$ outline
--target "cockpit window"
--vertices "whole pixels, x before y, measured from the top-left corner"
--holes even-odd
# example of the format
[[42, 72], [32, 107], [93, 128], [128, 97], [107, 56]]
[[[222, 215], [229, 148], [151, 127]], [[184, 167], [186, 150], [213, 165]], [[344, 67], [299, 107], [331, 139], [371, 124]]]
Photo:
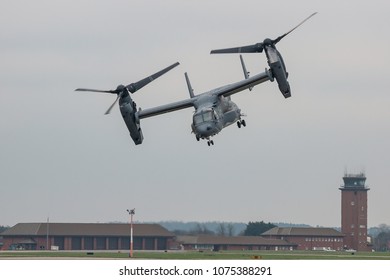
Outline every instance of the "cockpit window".
[[196, 114], [198, 115], [194, 115], [194, 123], [197, 124], [204, 122], [203, 121], [202, 114]]
[[205, 111], [207, 112], [203, 112], [203, 119], [205, 122], [210, 121], [211, 121], [213, 120], [213, 116], [212, 111]]
[[215, 118], [213, 111], [202, 111], [202, 112], [195, 115], [194, 116], [194, 122], [195, 124], [199, 124], [205, 122], [213, 121]]

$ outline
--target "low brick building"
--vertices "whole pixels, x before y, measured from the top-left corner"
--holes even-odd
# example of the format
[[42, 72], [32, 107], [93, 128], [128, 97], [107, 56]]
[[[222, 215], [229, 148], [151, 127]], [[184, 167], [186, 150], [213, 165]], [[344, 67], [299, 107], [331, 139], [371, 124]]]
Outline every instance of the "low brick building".
[[297, 244], [297, 249], [300, 250], [343, 250], [344, 246], [344, 234], [332, 228], [323, 228], [301, 227], [276, 227], [264, 232], [261, 236], [268, 238], [276, 238]]
[[291, 250], [296, 249], [297, 245], [289, 242], [285, 240], [277, 239], [273, 239], [265, 238], [257, 236], [234, 236], [230, 237], [224, 236], [202, 235], [196, 236], [177, 236], [177, 242], [181, 245], [184, 250], [210, 250], [214, 251], [225, 250]]
[[[2, 250], [45, 250], [47, 247], [51, 249], [66, 250], [129, 250], [130, 246], [130, 228], [129, 224], [80, 223], [20, 223], [1, 233], [3, 245]], [[134, 250], [164, 250], [168, 249], [173, 239], [174, 235], [163, 227], [157, 224], [134, 224], [133, 245]]]

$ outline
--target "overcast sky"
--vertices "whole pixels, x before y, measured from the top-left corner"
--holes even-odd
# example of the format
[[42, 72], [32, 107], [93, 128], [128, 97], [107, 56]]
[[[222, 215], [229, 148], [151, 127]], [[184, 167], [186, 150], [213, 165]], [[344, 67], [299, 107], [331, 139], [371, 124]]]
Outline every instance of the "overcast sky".
[[[246, 222], [253, 221], [304, 223], [316, 226], [340, 226], [341, 196], [339, 189], [344, 172], [355, 173], [366, 172], [368, 187], [368, 224], [373, 227], [383, 223], [390, 224], [390, 118], [389, 71], [390, 55], [389, 16], [390, 2], [383, 0], [361, 1], [313, 0], [285, 1], [243, 0], [239, 1], [172, 0], [158, 1], [104, 1], [0, 0], [0, 225], [13, 225], [19, 222], [43, 222], [49, 217], [52, 222], [127, 222], [127, 208], [136, 208], [136, 220], [146, 222], [166, 220]], [[197, 142], [190, 128], [193, 108], [140, 121], [145, 139], [142, 145], [134, 146], [117, 107], [106, 117], [104, 112], [116, 98], [112, 95], [74, 92], [79, 87], [114, 89], [118, 85], [137, 81], [177, 61], [181, 65], [136, 93], [133, 97], [141, 109], [189, 98], [183, 72], [188, 72], [195, 94], [244, 79], [238, 55], [209, 55], [211, 49], [253, 44], [285, 33], [313, 12], [319, 13], [277, 44], [287, 67], [293, 97], [284, 100], [275, 83], [266, 83], [232, 97], [246, 115], [247, 128], [228, 127], [214, 138], [215, 146], [208, 147], [206, 141]], [[251, 74], [262, 72], [267, 66], [265, 54], [248, 54], [243, 56]]]

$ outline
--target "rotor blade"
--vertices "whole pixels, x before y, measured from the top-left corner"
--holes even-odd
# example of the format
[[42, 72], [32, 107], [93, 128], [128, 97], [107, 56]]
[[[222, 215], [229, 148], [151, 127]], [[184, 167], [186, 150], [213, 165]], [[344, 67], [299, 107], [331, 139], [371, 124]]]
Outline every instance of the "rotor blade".
[[110, 114], [110, 112], [117, 102], [120, 96], [118, 93], [116, 100], [114, 102], [108, 109], [105, 113], [105, 115]]
[[74, 91], [82, 91], [95, 92], [110, 93], [119, 93], [115, 90], [100, 90], [92, 89], [82, 88], [78, 88]]
[[282, 39], [296, 29], [309, 19], [318, 13], [316, 12], [315, 12], [305, 19], [292, 29], [286, 33], [278, 37], [275, 40], [271, 41], [275, 44], [276, 44]]
[[173, 64], [158, 72], [157, 72], [154, 74], [135, 83], [132, 83], [126, 86], [128, 90], [132, 93], [133, 93], [140, 89], [159, 77], [166, 73], [180, 64], [181, 63], [177, 62]]
[[257, 43], [257, 44], [239, 47], [222, 49], [213, 50], [212, 49], [211, 54], [226, 53], [259, 53], [263, 51], [263, 44], [261, 43]]

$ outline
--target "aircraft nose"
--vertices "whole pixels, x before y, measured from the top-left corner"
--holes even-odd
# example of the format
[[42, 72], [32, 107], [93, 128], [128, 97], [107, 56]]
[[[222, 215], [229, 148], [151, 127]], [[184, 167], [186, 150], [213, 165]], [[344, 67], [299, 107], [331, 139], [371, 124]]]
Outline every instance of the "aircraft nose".
[[198, 134], [202, 136], [203, 137], [208, 137], [214, 134], [214, 131], [212, 126], [208, 124], [209, 125], [203, 124], [205, 125], [201, 125], [197, 127], [197, 130]]

